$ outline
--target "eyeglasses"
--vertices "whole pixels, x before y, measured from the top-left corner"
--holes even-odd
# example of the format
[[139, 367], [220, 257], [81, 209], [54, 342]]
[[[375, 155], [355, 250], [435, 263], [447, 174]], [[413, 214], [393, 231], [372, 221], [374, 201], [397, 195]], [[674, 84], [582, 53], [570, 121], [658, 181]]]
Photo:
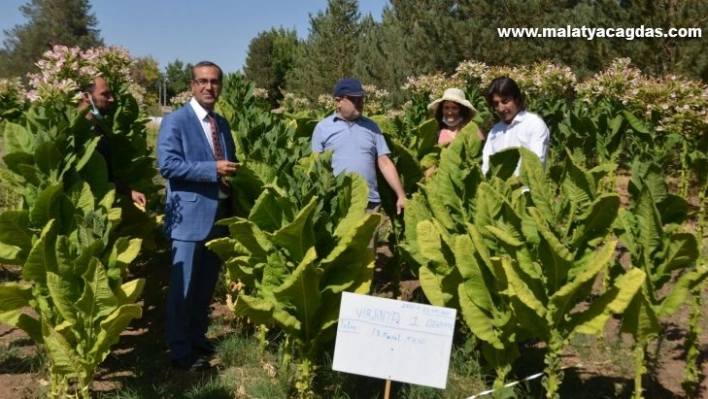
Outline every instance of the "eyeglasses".
[[221, 80], [217, 79], [213, 79], [199, 78], [201, 79], [196, 79], [192, 81], [199, 86], [203, 87], [208, 85], [209, 83], [213, 86], [217, 86], [221, 84]]

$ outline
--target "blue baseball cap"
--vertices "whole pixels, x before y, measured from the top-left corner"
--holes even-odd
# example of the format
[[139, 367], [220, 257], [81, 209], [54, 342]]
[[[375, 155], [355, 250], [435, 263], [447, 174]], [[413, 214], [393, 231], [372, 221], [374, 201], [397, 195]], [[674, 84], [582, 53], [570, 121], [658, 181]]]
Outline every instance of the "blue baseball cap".
[[343, 78], [337, 82], [334, 88], [333, 97], [342, 98], [347, 95], [354, 96], [362, 96], [366, 94], [366, 92], [362, 86], [361, 82], [354, 78]]

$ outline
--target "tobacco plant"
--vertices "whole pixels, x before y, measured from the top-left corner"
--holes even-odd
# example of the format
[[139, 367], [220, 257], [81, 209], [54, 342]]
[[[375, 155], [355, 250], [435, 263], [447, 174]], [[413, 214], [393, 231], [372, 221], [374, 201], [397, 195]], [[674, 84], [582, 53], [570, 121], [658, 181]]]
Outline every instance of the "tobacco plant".
[[[10, 170], [0, 176], [6, 186], [21, 194], [23, 199], [19, 209], [5, 211], [0, 216], [0, 255], [2, 262], [22, 266], [22, 282], [5, 282], [0, 287], [0, 321], [22, 329], [38, 343], [43, 344], [50, 357], [51, 397], [88, 397], [95, 370], [110, 352], [110, 346], [116, 343], [120, 334], [132, 319], [141, 315], [141, 308], [134, 304], [142, 289], [143, 280], [123, 281], [128, 264], [137, 256], [142, 241], [115, 234], [122, 217], [121, 208], [115, 207], [115, 192], [107, 179], [105, 161], [94, 152], [98, 139], [91, 131], [84, 114], [58, 105], [53, 107], [32, 106], [25, 114], [24, 124], [8, 123], [5, 128], [5, 153], [3, 159]], [[32, 307], [35, 316], [26, 313], [24, 309]]]
[[[441, 154], [441, 172], [426, 185], [414, 207], [419, 215], [426, 212], [433, 217], [417, 222], [415, 238], [419, 255], [423, 258], [419, 273], [424, 291], [433, 304], [459, 307], [472, 332], [483, 342], [482, 353], [499, 376], [494, 385], [499, 388], [518, 353], [516, 343], [533, 336], [547, 343], [544, 385], [549, 397], [555, 397], [561, 384], [560, 354], [574, 334], [601, 334], [611, 313], [622, 313], [644, 281], [644, 273], [632, 270], [614, 280], [613, 285], [582, 310], [597, 277], [608, 270], [613, 258], [615, 242], [606, 238], [619, 210], [619, 197], [615, 194], [598, 194], [599, 182], [607, 172], [603, 167], [585, 171], [569, 157], [557, 183], [549, 179], [536, 155], [524, 149], [505, 151], [492, 159], [493, 165], [485, 182], [477, 165], [467, 166], [461, 155], [464, 141]], [[522, 158], [520, 183], [513, 175], [521, 152]], [[426, 187], [436, 187], [437, 178], [442, 185], [429, 192]], [[445, 184], [452, 190], [444, 191]]]
[[218, 222], [229, 226], [230, 237], [212, 241], [207, 245], [225, 261], [230, 278], [240, 281], [245, 286], [235, 304], [235, 313], [240, 316], [246, 316], [256, 324], [266, 326], [275, 324], [286, 333], [286, 341], [298, 355], [296, 388], [300, 397], [312, 397], [311, 380], [315, 376], [316, 360], [322, 345], [334, 337], [342, 291], [367, 293], [372, 277], [374, 253], [368, 245], [380, 220], [380, 215], [365, 214], [368, 191], [364, 180], [354, 174], [342, 174], [335, 178], [329, 165], [329, 155], [312, 154], [309, 158], [303, 158], [290, 176], [283, 176], [283, 181], [266, 184], [247, 218], [235, 217]]
[[[615, 226], [616, 233], [631, 255], [631, 270], [642, 270], [647, 276], [639, 294], [635, 297], [625, 313], [622, 331], [633, 334], [635, 341], [635, 398], [642, 398], [642, 377], [646, 370], [646, 361], [647, 345], [662, 332], [661, 320], [675, 312], [686, 300], [696, 288], [701, 286], [708, 275], [708, 267], [696, 263], [699, 256], [698, 245], [695, 234], [680, 231], [682, 225], [688, 218], [688, 202], [683, 198], [669, 193], [659, 166], [635, 163], [629, 188], [632, 196], [629, 209], [622, 210]], [[697, 318], [690, 318], [689, 323], [696, 324]], [[696, 329], [694, 324], [690, 329]]]

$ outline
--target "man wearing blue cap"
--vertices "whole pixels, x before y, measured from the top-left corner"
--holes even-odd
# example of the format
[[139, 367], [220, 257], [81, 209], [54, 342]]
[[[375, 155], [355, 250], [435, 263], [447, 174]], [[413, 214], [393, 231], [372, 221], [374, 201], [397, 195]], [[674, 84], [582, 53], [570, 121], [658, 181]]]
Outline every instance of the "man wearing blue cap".
[[370, 119], [362, 116], [365, 91], [360, 82], [353, 78], [345, 78], [338, 81], [334, 89], [333, 95], [337, 108], [335, 113], [319, 122], [315, 128], [312, 140], [312, 150], [321, 153], [327, 150], [332, 150], [332, 165], [335, 175], [344, 172], [353, 172], [358, 174], [367, 181], [369, 189], [369, 210], [377, 210], [380, 206], [381, 200], [378, 189], [376, 173], [377, 165], [385, 180], [397, 195], [396, 208], [399, 215], [404, 207], [405, 194], [395, 166], [389, 156], [390, 152], [383, 135], [377, 124]]

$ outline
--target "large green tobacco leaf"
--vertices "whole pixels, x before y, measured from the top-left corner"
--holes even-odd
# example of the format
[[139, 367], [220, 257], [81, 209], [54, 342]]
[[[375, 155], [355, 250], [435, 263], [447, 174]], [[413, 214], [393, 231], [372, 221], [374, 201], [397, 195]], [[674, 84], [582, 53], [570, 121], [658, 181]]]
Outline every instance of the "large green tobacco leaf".
[[418, 136], [417, 154], [417, 159], [422, 160], [423, 156], [431, 152], [436, 145], [438, 140], [438, 127], [437, 122], [433, 119], [428, 119], [417, 126]]
[[29, 229], [30, 225], [29, 215], [29, 211], [13, 210], [8, 210], [0, 213], [0, 243], [10, 246], [15, 246], [21, 250], [26, 255], [32, 247], [32, 234]]
[[509, 294], [518, 298], [521, 303], [527, 308], [534, 312], [540, 318], [545, 318], [548, 311], [544, 302], [544, 298], [538, 298], [534, 292], [527, 283], [528, 278], [518, 267], [518, 263], [512, 260], [507, 256], [502, 256], [500, 260], [507, 277], [509, 285]]
[[73, 261], [73, 269], [70, 273], [76, 276], [82, 276], [88, 268], [94, 257], [98, 257], [102, 254], [104, 247], [103, 241], [97, 240], [88, 246], [84, 247], [79, 254]]
[[293, 205], [286, 192], [274, 185], [267, 185], [263, 187], [264, 190], [252, 208], [248, 219], [264, 231], [273, 232], [280, 229], [293, 219], [296, 210]]
[[83, 276], [85, 282], [83, 291], [80, 298], [76, 303], [76, 308], [81, 311], [84, 316], [93, 323], [94, 320], [100, 320], [106, 317], [110, 314], [118, 307], [119, 303], [118, 299], [111, 289], [108, 278], [99, 260], [94, 258]]
[[19, 152], [30, 153], [28, 154], [34, 153], [35, 141], [31, 132], [23, 126], [8, 121], [5, 125], [3, 149], [5, 154], [9, 154]]
[[136, 279], [122, 284], [117, 295], [119, 299], [119, 303], [124, 304], [128, 304], [135, 303], [139, 298], [143, 291], [145, 284], [145, 279]]
[[656, 273], [653, 278], [660, 286], [671, 278], [671, 274], [676, 270], [692, 267], [699, 255], [698, 243], [695, 234], [685, 233], [675, 233], [670, 236], [664, 250], [664, 259], [660, 266], [656, 269]]
[[109, 271], [109, 276], [113, 279], [117, 279], [124, 275], [130, 263], [132, 263], [139, 254], [141, 247], [141, 239], [135, 238], [131, 239], [128, 237], [120, 237], [114, 244], [107, 262], [106, 265]]
[[60, 226], [69, 221], [73, 212], [71, 209], [67, 210], [62, 204], [61, 200], [65, 195], [63, 189], [63, 184], [59, 183], [42, 190], [39, 194], [33, 207], [30, 211], [30, 219], [33, 225], [45, 225], [52, 219], [56, 219]]
[[380, 223], [381, 216], [376, 214], [370, 214], [359, 220], [358, 224], [351, 226], [346, 235], [340, 238], [335, 247], [320, 263], [320, 267], [325, 273], [323, 281], [326, 289], [333, 293], [337, 293], [354, 288], [357, 284], [370, 283], [373, 271], [370, 266], [374, 259], [374, 252], [368, 245], [375, 230]]
[[608, 234], [615, 220], [616, 220], [620, 205], [620, 199], [618, 194], [603, 194], [596, 199], [578, 219], [578, 225], [573, 232], [573, 237], [571, 243], [571, 247], [577, 247], [592, 240], [603, 237]]
[[80, 182], [70, 188], [67, 194], [76, 209], [81, 211], [84, 216], [95, 210], [95, 203], [96, 199], [92, 192], [89, 184], [85, 182]]
[[100, 330], [97, 335], [93, 344], [89, 349], [88, 356], [94, 367], [103, 362], [110, 352], [110, 347], [118, 342], [120, 335], [128, 326], [133, 319], [142, 317], [142, 309], [139, 305], [133, 304], [125, 304], [117, 308], [100, 322]]
[[423, 169], [426, 165], [421, 165], [420, 161], [416, 158], [416, 154], [409, 148], [395, 140], [390, 140], [389, 146], [392, 152], [397, 169], [401, 175], [401, 182], [406, 193], [415, 190], [415, 185], [423, 178], [424, 174]]
[[587, 203], [596, 197], [596, 190], [594, 178], [590, 173], [584, 170], [574, 162], [570, 153], [565, 163], [565, 177], [561, 184], [561, 188], [566, 201], [572, 204], [582, 204]]
[[684, 274], [676, 281], [669, 294], [664, 299], [658, 307], [656, 313], [659, 318], [663, 318], [673, 314], [686, 302], [686, 298], [690, 296], [694, 290], [708, 278], [708, 268], [705, 265], [695, 270], [690, 271]]
[[[430, 183], [420, 187], [420, 191], [426, 200], [427, 206], [433, 216], [440, 224], [444, 226], [447, 231], [455, 231], [456, 227], [456, 220], [452, 217], [447, 200], [457, 195], [454, 189], [446, 190], [439, 184], [434, 184], [432, 179]], [[435, 180], [443, 179], [447, 177], [442, 177]]]
[[255, 324], [262, 325], [266, 325], [273, 322], [273, 316], [274, 304], [268, 300], [251, 296], [244, 294], [240, 294], [234, 308], [234, 314], [237, 316], [246, 316]]
[[7, 264], [17, 264], [22, 263], [18, 260], [21, 258], [22, 250], [20, 247], [10, 245], [0, 242], [0, 262]]
[[442, 281], [444, 277], [435, 273], [427, 266], [421, 266], [419, 269], [419, 281], [426, 297], [431, 305], [443, 307], [452, 300], [452, 294], [443, 291], [442, 287], [444, 285]]
[[321, 305], [320, 282], [322, 271], [313, 264], [317, 257], [316, 251], [312, 247], [303, 260], [281, 286], [274, 290], [274, 294], [279, 304], [276, 308], [285, 309], [300, 323], [294, 325], [288, 320], [278, 320], [283, 324], [283, 328], [290, 333], [304, 340], [311, 338], [315, 329], [314, 318]]
[[559, 239], [555, 232], [552, 231], [545, 220], [536, 208], [529, 208], [529, 212], [536, 224], [536, 226], [543, 239], [545, 246], [541, 246], [549, 251], [543, 251], [539, 258], [543, 262], [543, 266], [548, 286], [548, 292], [555, 292], [565, 283], [569, 270], [571, 267], [574, 259], [573, 255], [563, 243]]
[[539, 157], [533, 152], [523, 147], [519, 149], [522, 158], [521, 171], [520, 175], [522, 182], [528, 186], [530, 195], [536, 208], [546, 221], [550, 223], [555, 222], [555, 214], [553, 210], [556, 199], [554, 197], [554, 190], [549, 190], [550, 183], [548, 179], [543, 165]]
[[644, 123], [632, 113], [626, 110], [622, 110], [621, 112], [624, 117], [632, 128], [638, 133], [651, 134], [651, 133]]
[[518, 148], [510, 148], [491, 155], [489, 161], [489, 169], [486, 176], [490, 179], [496, 177], [503, 181], [505, 181], [514, 175], [519, 163], [520, 155]]
[[89, 372], [89, 367], [86, 361], [79, 356], [75, 349], [75, 345], [66, 338], [59, 330], [60, 326], [55, 329], [46, 319], [42, 319], [42, 332], [44, 345], [51, 359], [51, 365], [52, 373], [72, 377], [78, 377]]
[[38, 320], [25, 313], [25, 308], [30, 306], [30, 301], [33, 301], [32, 288], [30, 285], [24, 285], [13, 282], [0, 283], [0, 323], [5, 324], [19, 328], [26, 332], [36, 342], [42, 342], [42, 338], [41, 325]]
[[[490, 272], [499, 285], [504, 287], [508, 284], [505, 273], [498, 262], [492, 262], [491, 254], [486, 244], [482, 235], [476, 225], [467, 222], [467, 232], [472, 239], [475, 255], [478, 256], [482, 264], [487, 265]], [[466, 265], [464, 262], [460, 270], [462, 274], [468, 273], [465, 269]]]
[[[23, 178], [25, 179], [26, 183], [36, 187], [40, 186], [45, 182], [39, 171], [35, 167], [20, 163], [21, 164], [15, 164], [16, 166], [14, 171]], [[7, 156], [10, 157], [16, 154], [11, 154]], [[48, 179], [46, 182], [52, 183]], [[10, 161], [10, 162], [14, 162], [14, 159]]]
[[274, 302], [277, 302], [272, 292], [279, 287], [291, 273], [294, 265], [288, 261], [286, 256], [279, 251], [275, 251], [267, 255], [265, 262], [262, 268], [262, 276], [260, 281], [256, 283], [255, 287], [260, 291], [260, 296]]
[[3, 156], [3, 161], [9, 170], [13, 171], [13, 172], [22, 176], [30, 183], [37, 186], [40, 182], [39, 171], [34, 166], [34, 158], [32, 154], [21, 152], [13, 152]]
[[84, 172], [89, 167], [97, 166], [98, 161], [94, 163], [93, 160], [103, 160], [103, 168], [98, 170], [101, 171], [107, 170], [105, 159], [102, 155], [98, 154], [95, 150], [100, 140], [100, 136], [96, 136], [91, 139], [85, 143], [84, 148], [83, 154], [81, 154], [81, 157], [76, 160], [75, 169], [80, 172]]
[[[643, 259], [642, 264], [646, 267], [653, 269], [651, 259], [652, 254], [661, 249], [662, 243], [663, 230], [660, 218], [660, 213], [656, 206], [650, 190], [645, 186], [641, 192], [634, 213], [638, 223], [638, 231], [640, 232], [636, 240], [642, 251]], [[649, 273], [652, 277], [654, 273]]]
[[313, 227], [313, 213], [317, 204], [317, 200], [313, 197], [307, 205], [298, 212], [293, 221], [273, 234], [272, 238], [274, 245], [286, 251], [294, 261], [299, 262], [303, 260], [308, 250], [314, 246], [315, 238]]
[[501, 228], [495, 226], [489, 225], [483, 227], [489, 232], [497, 239], [503, 243], [510, 247], [517, 248], [523, 247], [524, 243], [516, 233], [516, 231], [507, 224], [503, 223], [500, 223]]
[[647, 299], [645, 288], [637, 294], [627, 308], [624, 313], [621, 331], [631, 333], [635, 338], [635, 340], [642, 341], [651, 337], [661, 331], [661, 326], [658, 318], [652, 306], [651, 301]]
[[479, 307], [470, 297], [467, 289], [461, 284], [458, 293], [461, 312], [471, 332], [478, 338], [489, 343], [497, 349], [503, 349], [505, 344], [501, 342], [498, 336], [489, 310], [485, 310]]
[[255, 224], [247, 220], [241, 220], [234, 223], [229, 224], [230, 235], [237, 238], [238, 243], [246, 250], [251, 257], [263, 260], [266, 258], [267, 254], [275, 250], [275, 247], [266, 234]]
[[[478, 188], [477, 193], [477, 199], [474, 217], [474, 224], [477, 226], [493, 226], [496, 219], [502, 208], [504, 201], [503, 197], [487, 182], [482, 182]], [[486, 235], [490, 235], [483, 228], [482, 233]]]
[[36, 281], [42, 283], [46, 281], [46, 271], [52, 271], [56, 272], [58, 268], [55, 250], [55, 244], [57, 237], [56, 224], [54, 220], [50, 220], [45, 226], [39, 238], [34, 244], [22, 269], [22, 277], [28, 281]]
[[592, 284], [599, 272], [603, 270], [613, 257], [616, 244], [616, 240], [608, 243], [596, 253], [586, 255], [587, 260], [579, 261], [580, 265], [574, 278], [566, 284], [561, 287], [551, 296], [550, 300], [558, 312], [555, 316], [555, 321], [558, 322], [570, 312], [576, 304], [577, 300], [583, 298], [577, 298], [579, 292], [583, 292], [582, 287], [588, 284]]
[[477, 260], [476, 256], [478, 252], [470, 235], [460, 235], [455, 238], [455, 246], [454, 250], [455, 254], [456, 265], [464, 282], [465, 296], [469, 298], [474, 304], [485, 311], [490, 312], [494, 309], [494, 302], [492, 296], [492, 291], [488, 288], [487, 284], [491, 279], [485, 277], [480, 264]]
[[421, 255], [418, 243], [416, 230], [413, 226], [417, 226], [419, 222], [430, 219], [432, 214], [426, 205], [425, 199], [421, 193], [416, 193], [406, 202], [406, 206], [404, 214], [404, 223], [409, 227], [405, 229], [405, 240], [401, 244], [414, 263], [414, 269], [421, 265], [427, 264], [427, 259]]
[[348, 203], [340, 205], [346, 209], [345, 216], [339, 220], [339, 222], [334, 230], [334, 236], [341, 237], [350, 233], [365, 215], [365, 210], [368, 204], [368, 195], [369, 193], [368, 186], [365, 180], [357, 175], [352, 174], [348, 176], [351, 180], [351, 185], [347, 185], [339, 192], [340, 196], [343, 190], [350, 194]]
[[632, 301], [643, 285], [646, 276], [644, 272], [638, 269], [632, 268], [625, 274], [621, 276], [614, 282], [613, 287], [591, 302], [589, 308], [579, 313], [576, 313], [569, 317], [561, 319], [565, 325], [567, 323], [567, 330], [582, 334], [595, 335], [603, 333], [607, 321], [612, 313], [617, 314], [622, 314]]
[[[78, 304], [76, 302], [79, 297], [79, 293], [80, 287], [78, 281], [70, 275], [60, 275], [47, 270], [46, 277], [46, 285], [53, 303], [59, 313], [63, 319], [71, 323], [75, 323], [77, 319], [76, 313]], [[83, 309], [77, 309], [80, 311]]]
[[419, 222], [416, 227], [416, 231], [418, 239], [418, 244], [421, 254], [430, 261], [438, 265], [454, 265], [454, 255], [451, 249], [452, 245], [448, 245], [444, 236], [447, 235], [445, 228], [437, 224], [437, 218]]
[[34, 158], [37, 166], [42, 173], [56, 181], [58, 177], [58, 169], [63, 157], [57, 146], [54, 142], [43, 142], [38, 144], [34, 153]]

